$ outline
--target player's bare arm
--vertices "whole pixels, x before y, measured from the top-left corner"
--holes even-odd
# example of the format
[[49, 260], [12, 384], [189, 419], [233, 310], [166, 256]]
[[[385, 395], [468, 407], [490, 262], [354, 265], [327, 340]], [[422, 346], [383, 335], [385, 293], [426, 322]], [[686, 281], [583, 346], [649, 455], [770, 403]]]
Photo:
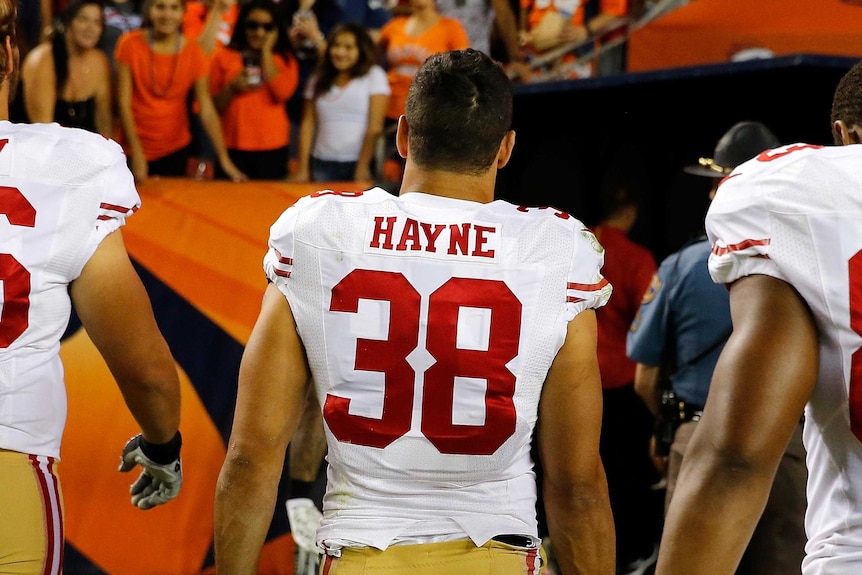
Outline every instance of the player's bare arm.
[[539, 407], [538, 431], [539, 451], [544, 473], [544, 499], [549, 531], [557, 559], [564, 575], [580, 574], [611, 575], [615, 572], [615, 533], [604, 470], [599, 454], [599, 442], [602, 413], [602, 396], [596, 351], [596, 320], [594, 310], [585, 310], [569, 322], [566, 340], [553, 362], [544, 386]]
[[100, 244], [78, 278], [71, 285], [70, 293], [77, 312], [91, 339], [105, 360], [121, 391], [125, 401], [139, 425], [146, 440], [156, 444], [166, 443], [174, 437], [179, 425], [180, 388], [175, 363], [168, 347], [157, 326], [147, 293], [128, 257], [121, 232], [117, 230], [108, 235]]
[[313, 391], [309, 384], [309, 391], [299, 426], [293, 436], [289, 446], [289, 467], [291, 479], [311, 483], [315, 481], [327, 448], [321, 408]]
[[788, 283], [767, 276], [752, 275], [733, 283], [730, 293], [734, 330], [716, 366], [705, 411], [687, 453], [666, 522], [656, 574], [717, 575], [734, 573], [766, 502], [777, 466], [816, 382], [818, 367], [818, 344], [815, 324], [806, 303]]
[[217, 573], [239, 575], [256, 573], [259, 556], [276, 502], [276, 493], [287, 445], [300, 420], [308, 391], [309, 372], [305, 355], [288, 302], [279, 289], [270, 283], [264, 296], [261, 311], [244, 352], [240, 368], [237, 401], [232, 431], [224, 464], [217, 483], [215, 502], [215, 548]]

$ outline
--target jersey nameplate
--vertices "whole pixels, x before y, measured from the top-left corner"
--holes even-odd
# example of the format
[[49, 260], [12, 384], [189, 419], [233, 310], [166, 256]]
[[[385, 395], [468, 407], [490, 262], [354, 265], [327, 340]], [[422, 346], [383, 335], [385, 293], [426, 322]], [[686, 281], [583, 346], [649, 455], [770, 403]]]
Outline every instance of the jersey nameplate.
[[453, 259], [492, 262], [497, 261], [500, 245], [501, 227], [499, 223], [486, 223], [475, 221], [456, 223], [438, 223], [421, 221], [403, 214], [397, 215], [372, 215], [366, 226], [366, 236], [364, 244], [365, 253], [385, 253], [395, 255], [421, 255], [441, 259]]

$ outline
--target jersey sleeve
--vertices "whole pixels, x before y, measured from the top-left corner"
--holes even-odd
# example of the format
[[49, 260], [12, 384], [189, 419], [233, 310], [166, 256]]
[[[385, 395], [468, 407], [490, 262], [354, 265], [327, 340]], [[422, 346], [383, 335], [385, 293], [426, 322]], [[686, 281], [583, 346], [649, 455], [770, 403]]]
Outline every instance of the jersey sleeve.
[[105, 169], [105, 174], [101, 183], [101, 194], [92, 233], [86, 246], [82, 266], [94, 253], [104, 238], [124, 225], [127, 218], [133, 215], [141, 206], [141, 200], [134, 183], [134, 178], [127, 165], [126, 157], [118, 143], [111, 140], [101, 140], [99, 144], [108, 147], [110, 160]]
[[227, 51], [228, 49], [224, 47], [217, 47], [211, 58], [209, 73], [209, 84], [211, 96], [216, 96], [228, 83], [227, 73], [228, 65], [226, 60], [228, 56]]
[[116, 61], [121, 62], [127, 65], [131, 66], [132, 54], [133, 49], [131, 40], [135, 34], [131, 33], [127, 34], [122, 34], [118, 40], [115, 49], [114, 57]]
[[133, 215], [141, 206], [141, 200], [134, 184], [134, 178], [127, 165], [126, 158], [118, 144], [112, 141], [107, 143], [115, 148], [114, 160], [108, 168], [96, 223], [96, 233], [97, 241], [101, 242], [107, 235], [124, 225], [127, 218]]
[[299, 81], [299, 70], [297, 61], [292, 55], [276, 55], [274, 58], [278, 72], [276, 77], [267, 83], [267, 87], [275, 100], [285, 102], [292, 97], [297, 89]]
[[761, 274], [786, 280], [775, 262], [770, 258], [771, 224], [769, 213], [762, 201], [762, 190], [769, 187], [769, 175], [762, 172], [758, 175], [742, 172], [731, 176], [722, 183], [707, 213], [706, 222], [707, 235], [712, 247], [708, 262], [710, 276], [715, 282], [728, 284], [748, 275]]
[[601, 275], [601, 268], [604, 263], [604, 249], [590, 230], [583, 228], [576, 234], [575, 247], [567, 278], [566, 295], [567, 322], [571, 320], [586, 309], [594, 309], [604, 306], [610, 298], [613, 289], [610, 283]]
[[654, 366], [660, 364], [667, 339], [667, 329], [669, 318], [669, 297], [670, 287], [665, 285], [669, 272], [681, 254], [677, 253], [666, 259], [655, 274], [649, 286], [644, 294], [639, 308], [627, 336], [627, 356], [635, 362]]
[[289, 280], [293, 267], [295, 227], [300, 208], [301, 207], [295, 204], [283, 212], [270, 229], [268, 248], [263, 261], [264, 270], [269, 281], [276, 285], [286, 297], [289, 292]]
[[370, 95], [390, 95], [391, 91], [388, 79], [384, 70], [379, 66], [375, 65], [369, 70], [370, 86]]

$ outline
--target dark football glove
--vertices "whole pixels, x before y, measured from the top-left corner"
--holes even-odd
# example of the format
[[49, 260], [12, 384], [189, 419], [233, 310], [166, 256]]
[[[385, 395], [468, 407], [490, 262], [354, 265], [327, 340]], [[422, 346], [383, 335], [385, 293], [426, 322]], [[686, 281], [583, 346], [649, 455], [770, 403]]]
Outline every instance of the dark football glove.
[[131, 503], [143, 511], [165, 503], [176, 497], [180, 490], [182, 482], [182, 468], [180, 458], [181, 437], [179, 430], [172, 440], [164, 444], [154, 444], [147, 442], [140, 433], [128, 441], [123, 449], [119, 471], [128, 472], [139, 464], [143, 469], [142, 473], [130, 487]]

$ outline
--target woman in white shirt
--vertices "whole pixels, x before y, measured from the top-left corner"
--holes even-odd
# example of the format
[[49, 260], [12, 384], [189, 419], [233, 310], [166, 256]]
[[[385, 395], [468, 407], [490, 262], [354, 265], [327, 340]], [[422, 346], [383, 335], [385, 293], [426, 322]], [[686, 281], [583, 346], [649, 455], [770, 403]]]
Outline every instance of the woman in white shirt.
[[382, 131], [390, 90], [385, 71], [375, 64], [375, 46], [366, 29], [360, 24], [349, 22], [337, 25], [328, 35], [325, 55], [306, 87], [302, 121], [300, 127], [297, 170], [292, 179], [296, 181], [370, 181], [372, 177], [370, 168], [377, 140]]

